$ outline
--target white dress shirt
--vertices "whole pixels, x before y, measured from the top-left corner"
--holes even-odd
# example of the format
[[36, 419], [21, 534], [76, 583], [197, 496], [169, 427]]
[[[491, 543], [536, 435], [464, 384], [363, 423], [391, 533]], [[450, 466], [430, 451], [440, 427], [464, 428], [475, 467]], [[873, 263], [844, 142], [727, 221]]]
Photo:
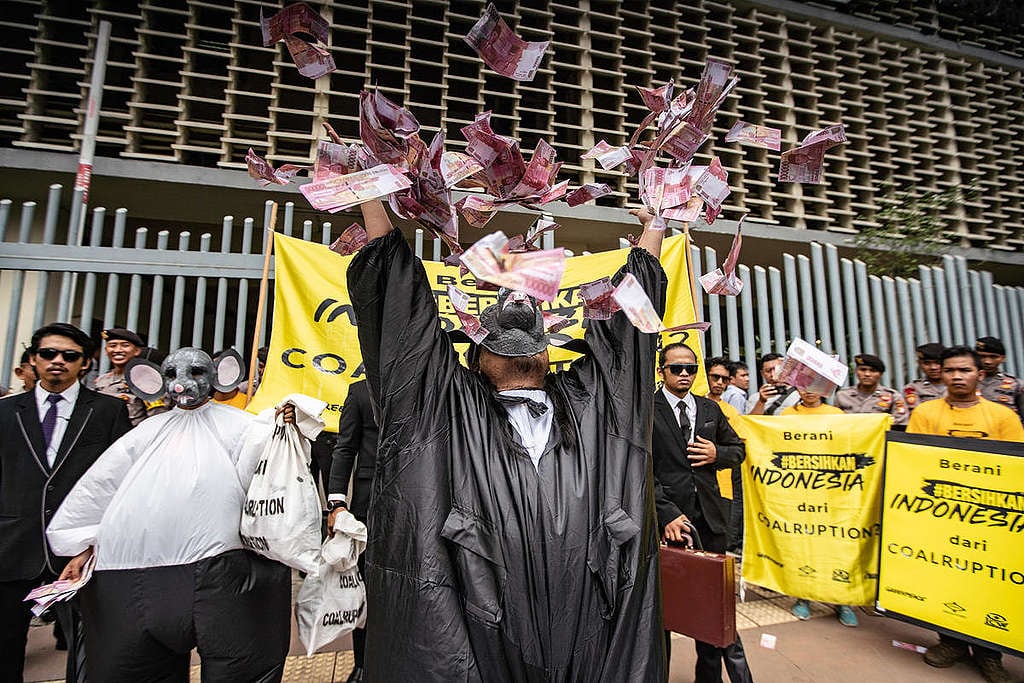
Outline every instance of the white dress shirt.
[[[663, 386], [662, 391], [674, 414], [678, 416], [680, 411], [679, 404], [683, 404], [690, 426], [689, 432], [687, 436], [687, 443], [692, 444], [694, 441], [694, 427], [697, 418], [696, 413], [696, 402], [692, 395], [688, 392], [681, 398], [671, 393]], [[680, 422], [680, 428], [682, 428], [681, 420]]]
[[535, 418], [530, 412], [526, 404], [506, 405], [509, 421], [517, 432], [535, 467], [539, 468], [539, 461], [546, 447], [551, 431], [553, 416], [553, 404], [545, 391], [541, 389], [518, 389], [499, 392], [503, 396], [525, 397], [544, 404], [549, 408], [541, 415]]
[[[65, 399], [56, 403], [57, 413], [57, 418], [51, 440], [46, 452], [48, 464], [52, 468], [55, 462], [59, 447], [66, 431], [79, 394], [80, 384], [76, 380], [65, 391], [60, 394]], [[44, 419], [51, 406], [47, 399], [51, 393], [42, 388], [42, 384], [36, 384], [34, 391], [40, 422]]]
[[746, 405], [748, 398], [747, 394], [743, 390], [736, 386], [730, 385], [725, 390], [721, 399], [733, 406], [741, 415], [746, 413]]

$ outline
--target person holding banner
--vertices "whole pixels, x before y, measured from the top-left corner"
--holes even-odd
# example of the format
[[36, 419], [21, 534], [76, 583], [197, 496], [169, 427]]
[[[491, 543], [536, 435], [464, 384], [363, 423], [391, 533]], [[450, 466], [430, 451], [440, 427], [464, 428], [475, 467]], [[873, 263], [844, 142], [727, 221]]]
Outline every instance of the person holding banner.
[[[533, 297], [503, 289], [480, 316], [487, 333], [480, 341], [479, 373], [463, 366], [442, 327], [427, 273], [378, 200], [361, 204], [368, 242], [351, 261], [347, 275], [371, 401], [380, 429], [366, 561], [367, 611], [366, 681], [524, 681], [653, 682], [666, 680], [657, 567], [659, 553], [649, 451], [656, 337], [639, 331], [621, 312], [589, 323], [578, 358], [564, 371], [551, 374], [542, 315]], [[656, 307], [663, 310], [667, 278], [658, 260], [664, 231], [651, 228], [652, 216], [639, 212], [645, 231], [613, 282], [631, 274]]]
[[795, 405], [800, 400], [795, 388], [776, 381], [776, 374], [783, 362], [783, 356], [773, 353], [769, 353], [762, 356], [760, 360], [760, 371], [762, 383], [757, 394], [748, 400], [745, 413], [751, 415], [775, 415], [785, 408]]
[[[705, 551], [724, 553], [727, 547], [730, 517], [728, 501], [722, 497], [717, 472], [729, 473], [742, 462], [745, 456], [745, 447], [715, 400], [693, 395], [690, 391], [698, 370], [696, 353], [681, 341], [662, 347], [658, 371], [664, 385], [654, 396], [654, 430], [652, 440], [658, 521], [666, 541], [681, 542], [689, 535]], [[695, 640], [697, 656], [695, 675], [696, 683], [720, 683], [723, 662], [731, 683], [753, 682], [741, 640], [737, 634], [736, 642], [724, 649]], [[720, 361], [708, 367], [709, 385], [717, 389], [724, 381], [714, 378], [714, 373], [727, 373]]]
[[[907, 429], [908, 433], [928, 434], [951, 437], [966, 437], [1016, 442], [1024, 442], [1024, 427], [1010, 408], [978, 396], [978, 387], [982, 371], [982, 360], [974, 349], [964, 346], [953, 346], [941, 352], [942, 373], [947, 392], [944, 398], [921, 404], [912, 413]], [[929, 647], [923, 656], [926, 663], [936, 668], [947, 668], [972, 656], [984, 679], [990, 683], [1010, 682], [1010, 676], [1002, 664], [1002, 656], [999, 651], [967, 642], [949, 635], [939, 634], [939, 643]]]
[[[843, 414], [844, 411], [837, 407], [824, 403], [822, 395], [814, 392], [797, 390], [800, 400], [797, 404], [784, 408], [781, 412], [782, 416]], [[847, 605], [837, 605], [836, 610], [839, 621], [845, 626], [855, 627], [859, 625], [858, 618], [852, 608]], [[798, 598], [791, 609], [792, 614], [801, 620], [806, 620], [811, 617], [809, 600]]]

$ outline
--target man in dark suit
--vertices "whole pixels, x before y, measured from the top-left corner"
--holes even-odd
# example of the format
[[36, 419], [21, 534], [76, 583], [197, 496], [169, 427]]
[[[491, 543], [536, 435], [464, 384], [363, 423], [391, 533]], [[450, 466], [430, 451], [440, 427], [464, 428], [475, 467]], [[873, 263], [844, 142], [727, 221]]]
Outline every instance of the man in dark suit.
[[[691, 530], [695, 531], [704, 550], [721, 553], [726, 551], [730, 513], [726, 500], [721, 497], [716, 474], [717, 469], [729, 469], [739, 465], [745, 457], [744, 445], [714, 401], [691, 394], [690, 389], [698, 371], [696, 354], [682, 343], [672, 343], [661, 349], [658, 371], [664, 385], [654, 396], [654, 427], [652, 441], [653, 468], [656, 481], [656, 501], [659, 525], [666, 540], [680, 542]], [[697, 640], [696, 683], [720, 683], [723, 658], [726, 671], [732, 683], [750, 683], [752, 679], [739, 636], [734, 643], [723, 649]]]
[[[342, 410], [336, 444], [333, 453], [329, 483], [328, 502], [328, 530], [333, 528], [335, 518], [340, 510], [347, 509], [361, 522], [366, 523], [373, 480], [378, 438], [378, 430], [371, 407], [367, 382], [361, 381], [351, 385]], [[361, 683], [364, 674], [365, 630], [360, 628], [353, 631], [354, 667], [346, 683]], [[351, 504], [347, 499], [349, 483], [354, 471]], [[360, 555], [358, 562], [360, 573], [364, 571], [364, 556]]]
[[[84, 331], [62, 322], [42, 327], [33, 334], [29, 350], [31, 363], [39, 381], [32, 391], [0, 401], [0, 523], [0, 683], [21, 683], [30, 617], [30, 604], [23, 601], [30, 589], [55, 580], [70, 558], [55, 557], [45, 539], [45, 528], [71, 488], [105, 449], [131, 428], [125, 402], [82, 387], [78, 382], [92, 355], [92, 341]], [[68, 681], [78, 680], [73, 635], [78, 627], [69, 605], [61, 604], [56, 609], [70, 646], [68, 660]]]

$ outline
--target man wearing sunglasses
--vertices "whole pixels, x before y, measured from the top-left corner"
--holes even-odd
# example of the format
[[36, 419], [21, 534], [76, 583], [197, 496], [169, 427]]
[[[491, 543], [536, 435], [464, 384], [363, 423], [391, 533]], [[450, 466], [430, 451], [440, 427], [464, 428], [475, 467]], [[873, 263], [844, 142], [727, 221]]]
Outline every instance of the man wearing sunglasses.
[[[45, 539], [45, 528], [71, 488], [105, 449], [131, 428], [124, 402], [80, 386], [79, 379], [88, 366], [93, 344], [86, 332], [63, 322], [40, 327], [32, 336], [28, 359], [39, 379], [33, 390], [0, 402], [0, 524], [0, 682], [21, 681], [31, 611], [24, 598], [31, 589], [55, 580], [69, 558], [55, 557]], [[69, 644], [67, 680], [76, 680], [75, 636], [80, 632], [69, 602], [54, 607]]]
[[[737, 467], [745, 457], [745, 448], [715, 400], [693, 395], [690, 390], [699, 368], [695, 353], [683, 343], [672, 343], [661, 349], [658, 373], [664, 384], [654, 395], [654, 428], [652, 438], [652, 451], [658, 524], [666, 541], [682, 542], [692, 529], [696, 531], [704, 550], [721, 553], [726, 552], [730, 519], [730, 502], [722, 497], [716, 472]], [[738, 635], [734, 644], [724, 648], [697, 641], [696, 683], [720, 683], [723, 663], [731, 683], [750, 683], [753, 679]], [[711, 368], [728, 378], [725, 367], [719, 363]]]

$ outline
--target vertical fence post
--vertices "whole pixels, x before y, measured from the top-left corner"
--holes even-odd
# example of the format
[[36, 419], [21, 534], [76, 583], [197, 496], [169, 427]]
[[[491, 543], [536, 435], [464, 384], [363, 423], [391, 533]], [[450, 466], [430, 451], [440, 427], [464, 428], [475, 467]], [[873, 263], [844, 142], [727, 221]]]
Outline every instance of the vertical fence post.
[[[821, 347], [826, 353], [833, 354], [834, 348], [829, 321], [827, 280], [821, 243], [812, 242], [810, 246], [810, 281], [806, 283], [813, 294], [815, 304], [814, 309], [817, 322], [816, 329], [818, 338], [822, 341]], [[843, 358], [844, 362], [848, 359]]]
[[[130, 279], [128, 312], [126, 323], [127, 328], [135, 331], [139, 331], [139, 314], [141, 299], [141, 291], [142, 277], [138, 274], [133, 274]], [[145, 249], [148, 231], [145, 227], [136, 229], [134, 247], [136, 251]], [[151, 347], [156, 347], [155, 340], [150, 339], [148, 343]], [[103, 369], [102, 357], [101, 359], [101, 373]]]
[[877, 350], [874, 354], [879, 356], [887, 368], [881, 379], [883, 384], [888, 384], [892, 373], [892, 363], [889, 344], [890, 331], [885, 329], [887, 327], [884, 300], [882, 288], [882, 280], [878, 276], [870, 275], [869, 280], [870, 298], [868, 310], [877, 323]]
[[[199, 276], [196, 282], [196, 291], [193, 318], [193, 329], [191, 341], [191, 346], [198, 348], [203, 348], [203, 341], [205, 322], [207, 282], [207, 277]], [[210, 233], [203, 233], [200, 239], [200, 253], [209, 253], [212, 237]], [[221, 350], [219, 346], [209, 350], [216, 352]]]
[[[245, 357], [245, 340], [248, 297], [248, 278], [239, 278], [236, 312], [234, 348]], [[243, 222], [242, 248], [241, 253], [245, 255], [250, 254], [251, 250], [254, 222], [251, 217], [246, 217]], [[312, 222], [308, 221], [309, 225], [308, 231], [311, 238], [312, 232]], [[304, 224], [304, 233], [307, 228]]]
[[884, 311], [887, 330], [886, 336], [891, 342], [889, 349], [891, 364], [887, 368], [890, 372], [890, 384], [901, 387], [905, 383], [904, 366], [901, 338], [901, 330], [899, 314], [897, 309], [896, 284], [892, 277], [886, 276], [881, 279], [884, 298]]
[[[708, 295], [708, 315], [707, 319], [711, 326], [710, 331], [711, 354], [716, 357], [723, 356], [723, 341], [721, 325], [722, 318], [721, 314], [720, 299], [718, 295]], [[704, 247], [704, 258], [707, 270], [710, 272], [717, 268], [717, 255], [714, 249], [710, 247]]]
[[[148, 343], [150, 347], [161, 348], [160, 339], [160, 329], [162, 318], [162, 312], [164, 281], [164, 275], [155, 275], [153, 283], [152, 304], [149, 314], [148, 335]], [[169, 237], [169, 231], [163, 230], [157, 233], [157, 250], [166, 251], [168, 247]], [[174, 351], [176, 347], [167, 346], [164, 350], [168, 352]]]
[[858, 319], [862, 328], [862, 344], [859, 352], [873, 354], [875, 353], [875, 336], [874, 315], [871, 304], [871, 293], [866, 264], [859, 260], [854, 260], [854, 266], [856, 285]]
[[798, 279], [796, 265], [796, 259], [791, 255], [783, 253], [783, 267], [785, 283], [786, 306], [790, 339], [802, 338], [800, 326], [800, 307], [798, 299]]
[[773, 266], [768, 268], [771, 302], [771, 307], [773, 326], [773, 334], [775, 345], [775, 352], [781, 354], [785, 352], [787, 342], [784, 317], [785, 305], [783, 295], [781, 273], [779, 269]]
[[827, 268], [828, 290], [828, 296], [831, 306], [831, 327], [834, 332], [833, 339], [835, 351], [841, 358], [846, 359], [850, 357], [847, 345], [845, 320], [844, 316], [840, 266], [837, 246], [829, 244], [825, 246], [825, 252]]
[[[224, 350], [226, 316], [228, 292], [228, 278], [219, 276], [218, 281], [214, 328], [214, 350]], [[231, 252], [231, 247], [233, 228], [233, 216], [228, 215], [223, 217], [222, 222], [221, 247], [220, 252], [225, 255]]]
[[[46, 245], [53, 244], [56, 239], [56, 233], [62, 188], [61, 184], [51, 184], [49, 188], [44, 225], [44, 231], [42, 244]], [[45, 322], [46, 308], [48, 302], [49, 272], [39, 270], [37, 284], [35, 309], [33, 319], [33, 330], [42, 326]]]
[[[13, 272], [13, 280], [11, 284], [11, 303], [8, 315], [6, 335], [3, 345], [3, 353], [0, 359], [4, 365], [0, 369], [0, 384], [8, 388], [10, 384], [18, 326], [20, 317], [25, 275], [25, 270], [18, 270]], [[29, 240], [36, 202], [23, 202], [18, 238], [19, 244], [26, 244]]]
[[[79, 225], [81, 213], [84, 207], [84, 188], [76, 187], [73, 193], [73, 197], [66, 244], [72, 246], [78, 245]], [[73, 274], [69, 272], [63, 272], [61, 278], [61, 286], [58, 303], [58, 312], [57, 319], [61, 322], [70, 322], [73, 302], [71, 300], [73, 289], [72, 284]]]
[[949, 320], [950, 328], [950, 341], [947, 345], [965, 343], [964, 318], [961, 305], [961, 294], [959, 290], [956, 265], [952, 256], [947, 254], [942, 257], [941, 278], [946, 290], [946, 295], [943, 299]]
[[754, 336], [754, 329], [752, 291], [752, 287], [750, 269], [744, 265], [740, 265], [736, 270], [743, 284], [743, 288], [740, 294], [742, 308], [744, 359], [750, 369], [756, 367], [756, 348]]
[[849, 337], [849, 353], [851, 357], [863, 351], [863, 346], [857, 306], [857, 289], [854, 266], [852, 261], [844, 258], [840, 262], [843, 296], [843, 305]]
[[760, 338], [759, 355], [768, 354], [771, 350], [770, 308], [768, 304], [769, 297], [767, 281], [767, 274], [765, 268], [761, 266], [754, 266], [754, 283], [757, 306], [758, 333]]

